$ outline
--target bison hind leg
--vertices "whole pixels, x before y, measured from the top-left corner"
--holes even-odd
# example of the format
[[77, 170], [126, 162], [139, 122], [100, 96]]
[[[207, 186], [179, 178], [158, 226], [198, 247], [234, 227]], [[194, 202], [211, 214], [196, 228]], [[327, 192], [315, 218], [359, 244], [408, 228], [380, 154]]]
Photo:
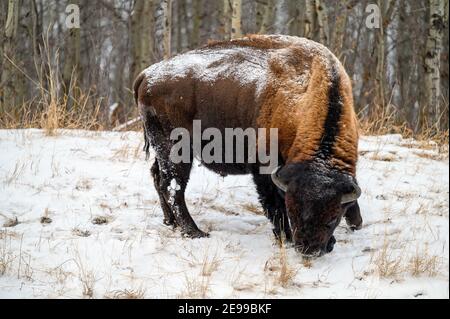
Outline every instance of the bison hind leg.
[[172, 226], [177, 227], [175, 217], [169, 206], [166, 201], [161, 190], [160, 185], [161, 182], [160, 171], [159, 165], [157, 160], [155, 158], [155, 161], [152, 166], [151, 168], [151, 172], [154, 182], [155, 190], [156, 188], [159, 198], [160, 202], [164, 215], [164, 224], [168, 226]]

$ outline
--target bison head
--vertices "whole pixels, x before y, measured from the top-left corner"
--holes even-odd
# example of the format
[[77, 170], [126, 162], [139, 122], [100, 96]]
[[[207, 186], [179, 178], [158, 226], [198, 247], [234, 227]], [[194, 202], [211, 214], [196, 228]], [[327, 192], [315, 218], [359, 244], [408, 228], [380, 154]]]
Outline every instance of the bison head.
[[353, 205], [362, 193], [353, 176], [347, 174], [320, 164], [297, 164], [288, 164], [276, 170], [272, 175], [273, 182], [284, 194], [286, 207], [293, 235], [293, 239], [297, 249], [304, 254], [316, 256], [331, 252], [336, 241], [333, 235], [335, 229], [348, 208]]

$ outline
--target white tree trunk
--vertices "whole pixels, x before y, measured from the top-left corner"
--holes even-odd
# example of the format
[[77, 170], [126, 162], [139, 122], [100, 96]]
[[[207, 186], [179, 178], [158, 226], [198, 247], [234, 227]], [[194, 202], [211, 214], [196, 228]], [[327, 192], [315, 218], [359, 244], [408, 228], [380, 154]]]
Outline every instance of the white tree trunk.
[[242, 1], [240, 0], [233, 0], [233, 4], [232, 23], [231, 38], [234, 39], [242, 37]]
[[269, 33], [271, 26], [273, 18], [274, 9], [275, 3], [274, 5], [274, 0], [267, 0], [267, 3], [262, 5], [264, 8], [262, 11], [264, 12], [262, 18], [261, 27], [259, 31], [259, 34], [265, 34]]
[[172, 18], [172, 0], [163, 0], [163, 4], [164, 25], [163, 24], [164, 31], [164, 41], [163, 45], [164, 49], [164, 59], [166, 60], [170, 58], [171, 54], [171, 40]]
[[[9, 0], [8, 7], [7, 18], [4, 30], [5, 41], [1, 44], [3, 47], [3, 53], [7, 58], [12, 59], [14, 58], [15, 44], [19, 22], [19, 8], [20, 4], [19, 0]], [[15, 70], [12, 64], [5, 59], [3, 65], [2, 73], [0, 76], [0, 82], [3, 87], [3, 103], [0, 99], [0, 111], [5, 112], [11, 111], [15, 105], [17, 96], [16, 95], [18, 88], [16, 87]]]
[[320, 41], [322, 44], [328, 46], [329, 42], [329, 34], [328, 15], [328, 11], [324, 1], [319, 0], [315, 0], [315, 6], [317, 14], [317, 23], [319, 27]]
[[444, 0], [429, 0], [430, 8], [429, 28], [426, 46], [426, 50], [424, 63], [425, 71], [425, 88], [426, 98], [425, 105], [427, 112], [423, 115], [433, 122], [427, 124], [432, 124], [436, 129], [440, 128], [439, 122], [440, 112], [440, 100], [441, 96], [440, 83], [440, 60], [442, 48], [442, 38], [445, 25], [445, 7]]
[[278, 34], [283, 34], [287, 33], [289, 21], [289, 12], [288, 1], [284, 0], [278, 0], [276, 3], [275, 11], [275, 15], [274, 32]]
[[305, 0], [305, 13], [304, 28], [305, 28], [304, 32], [304, 36], [309, 39], [314, 39], [315, 35], [316, 24], [315, 7], [315, 1], [313, 0]]

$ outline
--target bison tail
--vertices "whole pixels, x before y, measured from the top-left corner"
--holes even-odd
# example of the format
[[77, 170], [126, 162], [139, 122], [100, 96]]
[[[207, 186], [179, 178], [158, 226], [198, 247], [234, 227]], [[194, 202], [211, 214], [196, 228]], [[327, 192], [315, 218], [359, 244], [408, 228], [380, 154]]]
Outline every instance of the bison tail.
[[[149, 134], [145, 118], [142, 118], [143, 122], [144, 140], [144, 144], [143, 151], [145, 152], [146, 156], [146, 160], [148, 160], [150, 155], [150, 140], [148, 134]], [[136, 105], [138, 105], [139, 91], [139, 89], [145, 77], [145, 76], [144, 72], [141, 72], [137, 77], [134, 82], [133, 86], [134, 98]]]
[[143, 81], [145, 77], [145, 76], [144, 72], [141, 72], [137, 77], [135, 81], [134, 82], [133, 86], [134, 98], [136, 105], [138, 104], [138, 98], [139, 90], [140, 86]]

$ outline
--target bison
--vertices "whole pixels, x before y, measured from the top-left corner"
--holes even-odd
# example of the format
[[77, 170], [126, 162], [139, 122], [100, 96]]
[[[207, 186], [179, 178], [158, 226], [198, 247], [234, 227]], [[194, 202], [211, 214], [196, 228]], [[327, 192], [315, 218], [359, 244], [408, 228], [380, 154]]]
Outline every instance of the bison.
[[148, 155], [150, 144], [157, 154], [151, 171], [164, 215], [164, 224], [178, 226], [184, 235], [194, 238], [209, 236], [199, 229], [189, 213], [185, 201], [185, 190], [189, 179], [192, 163], [174, 163], [170, 159], [170, 152], [175, 142], [169, 137], [172, 129], [182, 127], [192, 134], [193, 120], [201, 120], [203, 128], [214, 127], [222, 131], [226, 128], [278, 128], [278, 155], [280, 167], [271, 174], [261, 174], [259, 170], [261, 163], [203, 163], [211, 170], [221, 174], [252, 174], [260, 202], [267, 216], [273, 224], [273, 232], [277, 238], [293, 242], [296, 248], [305, 255], [318, 256], [332, 251], [336, 240], [332, 234], [343, 216], [352, 230], [361, 229], [362, 221], [357, 200], [361, 194], [355, 175], [358, 152], [358, 137], [357, 120], [354, 112], [351, 82], [341, 63], [326, 47], [305, 38], [269, 35], [251, 35], [241, 39], [211, 43], [201, 48], [178, 55], [149, 67], [136, 78], [134, 89], [136, 102], [143, 120], [145, 148]]

